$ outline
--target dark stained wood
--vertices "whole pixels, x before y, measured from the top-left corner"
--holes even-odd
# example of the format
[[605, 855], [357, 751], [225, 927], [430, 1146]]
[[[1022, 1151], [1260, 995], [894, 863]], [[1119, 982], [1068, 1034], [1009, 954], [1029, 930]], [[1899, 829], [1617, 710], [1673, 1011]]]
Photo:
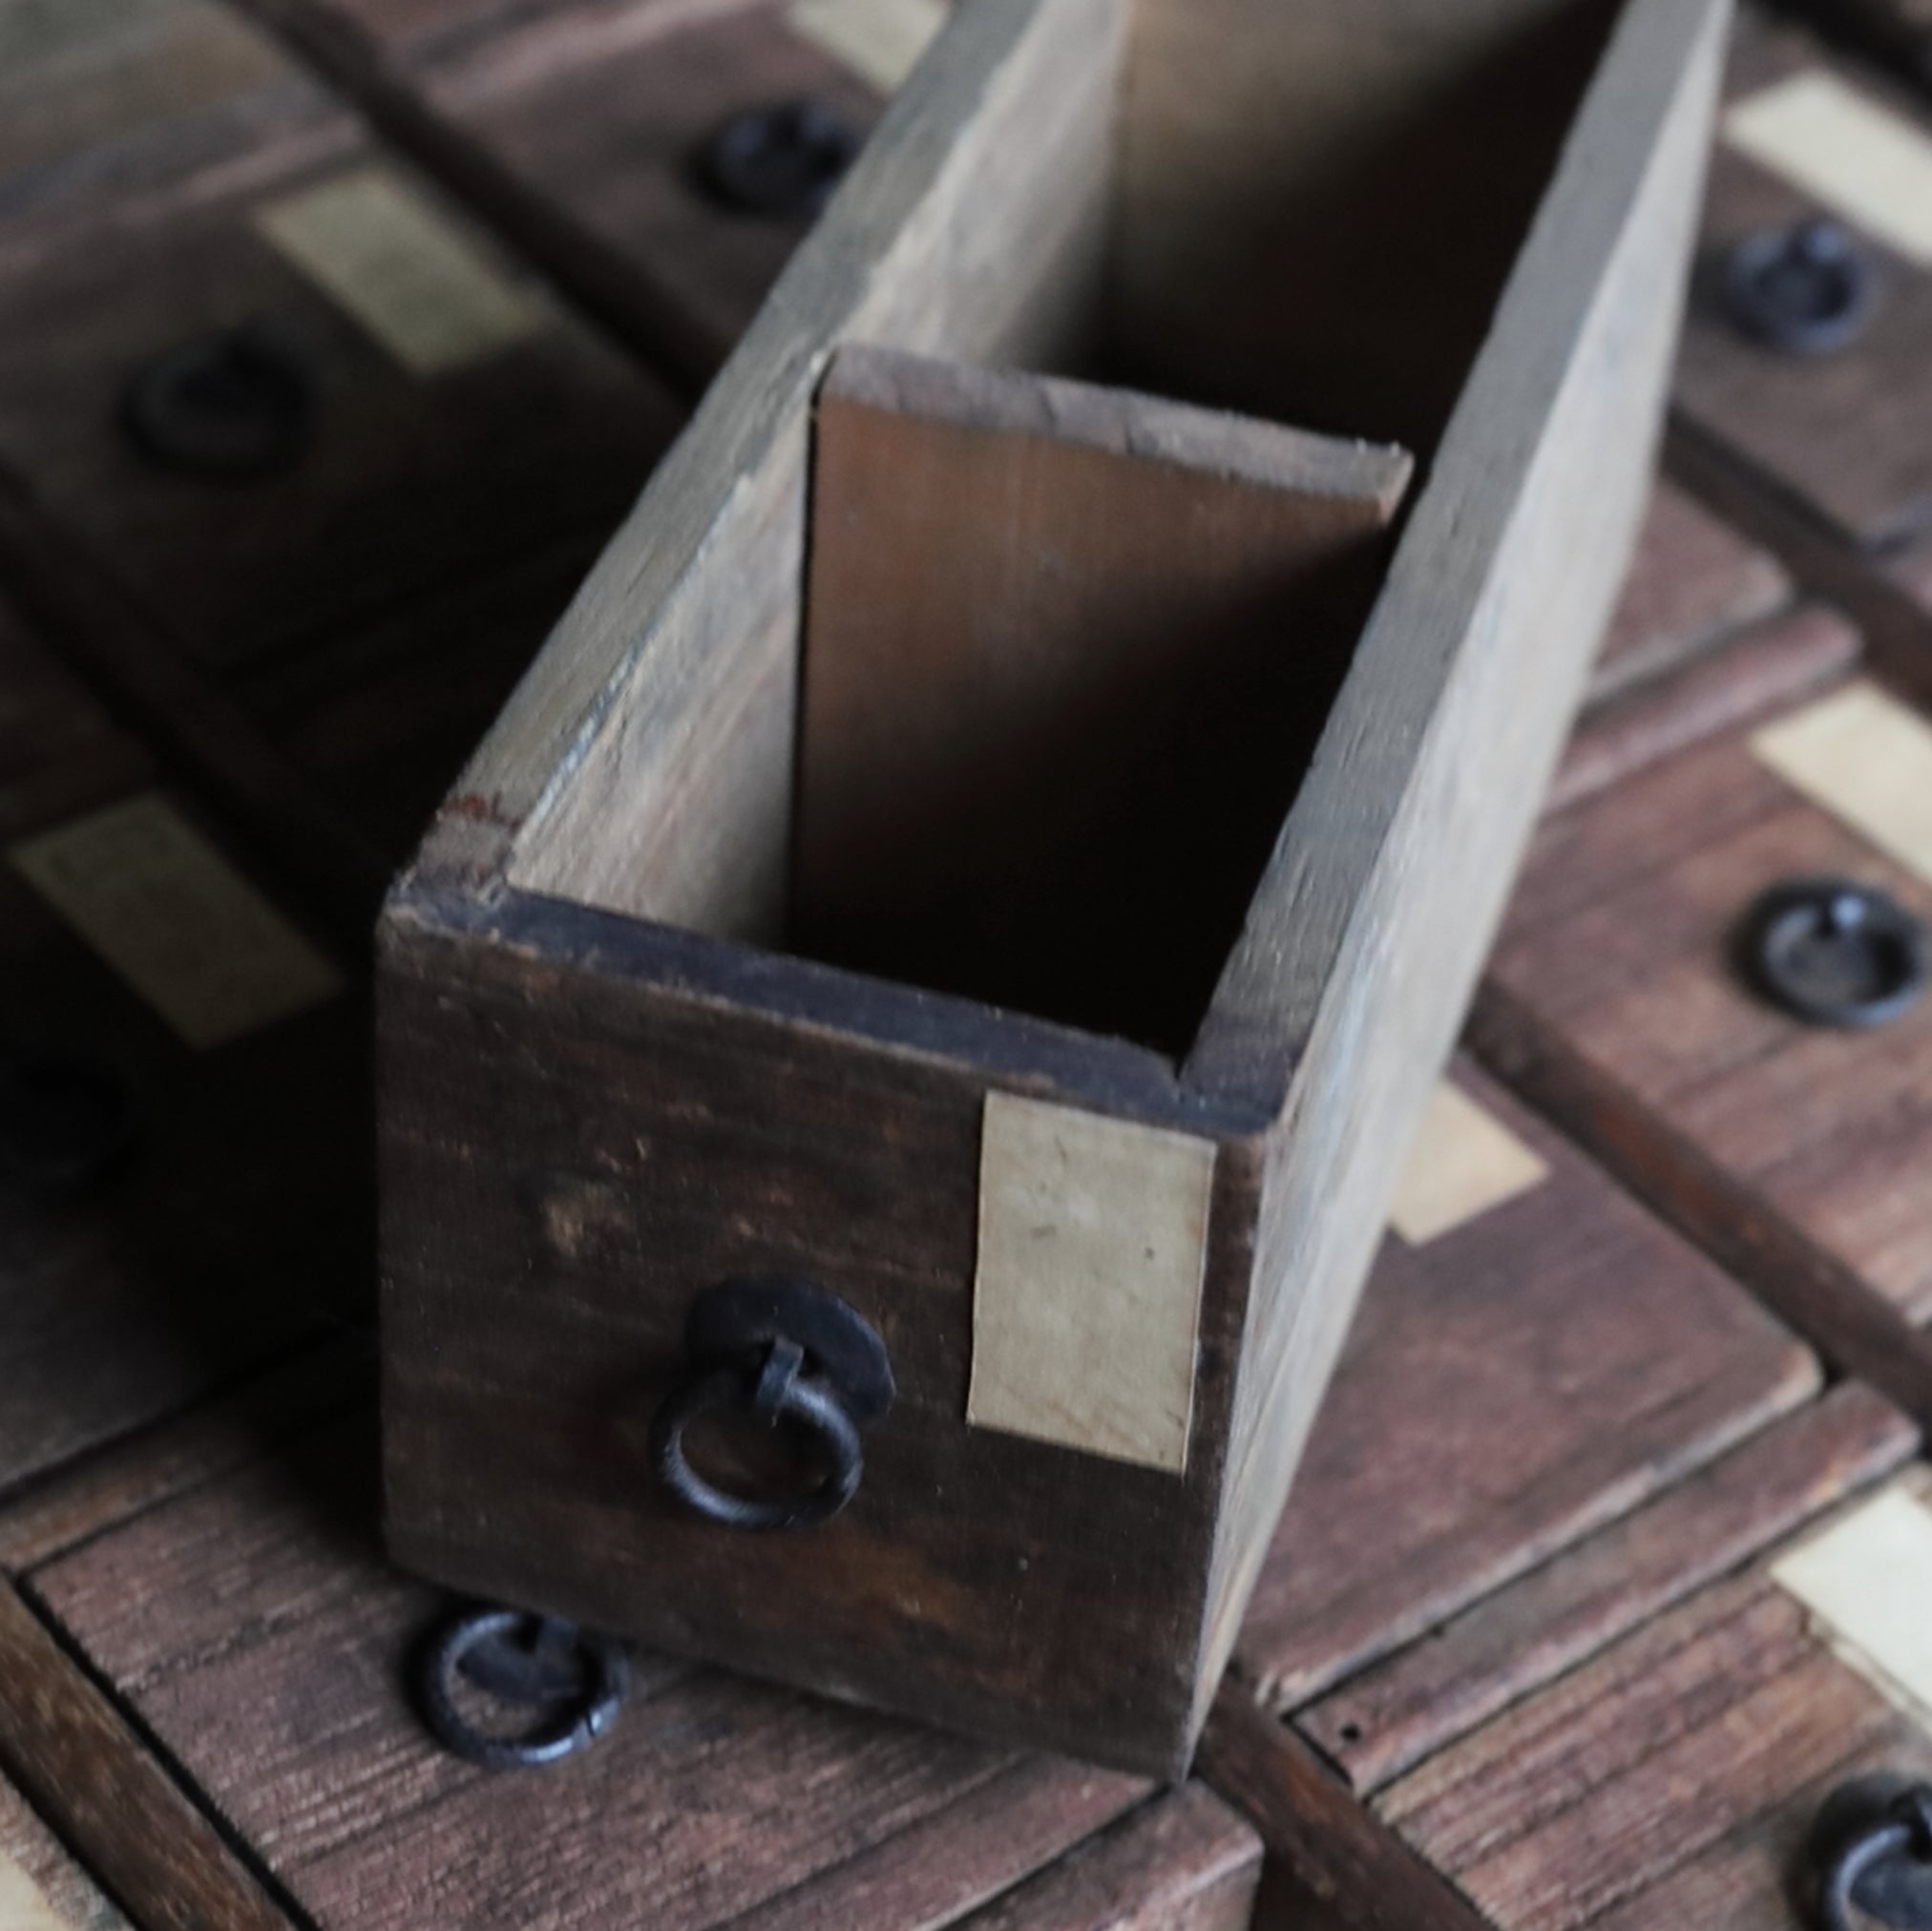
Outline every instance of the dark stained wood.
[[[1884, 294], [1864, 335], [1837, 355], [1795, 357], [1754, 344], [1724, 316], [1715, 287], [1717, 265], [1728, 246], [1754, 230], [1816, 217], [1825, 211], [1791, 184], [1720, 142], [1714, 154], [1702, 237], [1702, 269], [1687, 324], [1674, 393], [1677, 409], [1767, 490], [1796, 501], [1811, 517], [1858, 546], [1880, 547], [1922, 531], [1932, 518], [1932, 374], [1922, 348], [1932, 323], [1932, 277], [1864, 234], [1859, 239], [1880, 263]], [[1812, 37], [1747, 14], [1741, 20], [1727, 87], [1732, 98], [1810, 68], [1837, 73], [1878, 102], [1932, 131], [1932, 107], [1877, 73], [1838, 60]]]
[[1323, 1931], [1483, 1931], [1484, 1921], [1458, 1893], [1350, 1794], [1306, 1742], [1255, 1705], [1242, 1689], [1228, 1682], [1219, 1691], [1202, 1739], [1199, 1772], [1214, 1790], [1250, 1818], [1267, 1847], [1272, 1898], [1265, 1922], [1318, 1924]]
[[34, 1591], [321, 1931], [476, 1923], [823, 1931], [856, 1923], [929, 1931], [954, 1923], [1060, 1931], [1122, 1924], [1236, 1931], [1256, 1870], [1252, 1837], [1203, 1792], [1155, 1800], [1132, 1778], [980, 1747], [649, 1656], [637, 1658], [633, 1702], [605, 1744], [564, 1770], [522, 1777], [482, 1774], [439, 1752], [420, 1729], [403, 1693], [403, 1665], [438, 1598], [387, 1569], [375, 1547], [372, 1423], [357, 1418], [131, 1517], [33, 1572]]
[[[0, 461], [198, 661], [221, 670], [317, 643], [389, 612], [403, 599], [458, 582], [568, 535], [600, 535], [622, 513], [679, 425], [679, 411], [664, 391], [539, 290], [528, 274], [430, 195], [431, 202], [506, 279], [542, 305], [536, 332], [481, 358], [418, 376], [277, 252], [251, 222], [281, 198], [358, 173], [381, 157], [351, 125], [326, 160], [253, 171], [242, 187], [147, 220], [117, 220], [106, 199], [99, 218], [35, 247], [0, 274]], [[149, 359], [196, 337], [243, 325], [259, 330], [304, 368], [312, 388], [312, 445], [284, 472], [242, 484], [212, 485], [159, 469], [129, 441], [116, 417], [124, 384]], [[430, 193], [404, 170], [410, 192]]]
[[1587, 712], [1570, 739], [1544, 801], [1544, 811], [1557, 811], [1692, 745], [1794, 703], [1838, 681], [1855, 662], [1863, 647], [1859, 632], [1835, 611], [1809, 604], [1626, 689]]
[[1586, 690], [1586, 703], [1592, 705], [1626, 694], [1636, 684], [1675, 670], [1747, 626], [1775, 614], [1792, 599], [1790, 577], [1773, 556], [1704, 509], [1694, 498], [1666, 479], [1655, 486], [1632, 563]]
[[1503, 1931], [1569, 1931], [1584, 1924], [1636, 1931], [1697, 1924], [1720, 1931], [1777, 1931], [1811, 1919], [1801, 1880], [1805, 1837], [1822, 1796], [1841, 1779], [1877, 1768], [1924, 1775], [1932, 1767], [1932, 1738], [1832, 1652], [1802, 1606], [1757, 1568], [1721, 1584], [1673, 1609], [1389, 1788], [1375, 1807]]
[[1762, 890], [1792, 874], [1840, 874], [1880, 884], [1923, 916], [1932, 913], [1932, 891], [1791, 789], [1734, 737], [1713, 741], [1546, 821], [1527, 864], [1476, 1016], [1478, 1051], [1564, 1118], [1571, 1132], [1757, 1287], [1800, 1332], [1925, 1419], [1925, 1354], [1903, 1325], [1932, 1315], [1932, 1287], [1919, 1190], [1932, 1123], [1922, 1098], [1932, 1055], [1932, 1014], [1922, 1008], [1877, 1033], [1812, 1029], [1787, 1018], [1749, 989], [1732, 961], [1737, 925]]
[[1932, 7], [1924, 0], [1812, 0], [1809, 14], [1824, 29], [1894, 66], [1903, 77], [1924, 90], [1932, 90]]
[[1715, 1581], [1816, 1513], [1898, 1466], [1918, 1446], [1918, 1433], [1895, 1408], [1849, 1383], [1670, 1487], [1652, 1501], [1294, 1712], [1294, 1726], [1344, 1771], [1354, 1790], [1371, 1793], [1672, 1604]]
[[1237, 1644], [1234, 1670], [1272, 1709], [1297, 1704], [1658, 1493], [1808, 1396], [1817, 1384], [1816, 1362], [1741, 1291], [1488, 1081], [1462, 1067], [1457, 1083], [1548, 1165], [1541, 1183], [1418, 1247], [1393, 1233], [1385, 1240]]
[[0, 1581], [0, 1765], [70, 1842], [81, 1844], [95, 1873], [139, 1924], [157, 1931], [290, 1931], [289, 1921], [187, 1796], [139, 1741], [124, 1717], [67, 1656], [10, 1585]]

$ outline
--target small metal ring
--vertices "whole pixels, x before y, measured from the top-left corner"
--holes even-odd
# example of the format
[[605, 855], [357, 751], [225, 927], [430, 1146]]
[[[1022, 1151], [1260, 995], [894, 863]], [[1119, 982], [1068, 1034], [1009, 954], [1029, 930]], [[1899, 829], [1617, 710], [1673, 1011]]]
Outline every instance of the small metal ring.
[[1782, 353], [1805, 356], [1828, 355], [1848, 346], [1863, 332], [1877, 308], [1878, 272], [1846, 230], [1835, 221], [1814, 220], [1748, 234], [1732, 247], [1722, 263], [1722, 294], [1730, 318], [1744, 333]]
[[805, 220], [819, 214], [861, 147], [861, 135], [831, 108], [809, 98], [770, 103], [739, 113], [715, 131], [698, 151], [694, 163], [697, 181], [718, 203], [740, 213], [778, 220]]
[[[766, 1375], [727, 1368], [687, 1380], [668, 1395], [652, 1419], [651, 1445], [654, 1467], [662, 1481], [691, 1510], [721, 1525], [755, 1532], [799, 1530], [817, 1525], [841, 1512], [856, 1492], [864, 1471], [860, 1433], [835, 1394], [815, 1378], [794, 1373], [774, 1388]], [[724, 1409], [792, 1418], [811, 1432], [826, 1452], [830, 1469], [818, 1488], [799, 1497], [762, 1499], [737, 1495], [707, 1480], [693, 1466], [683, 1447], [686, 1429], [703, 1416]]]
[[1869, 1030], [1898, 1018], [1922, 997], [1932, 966], [1932, 945], [1922, 921], [1883, 892], [1844, 878], [1788, 879], [1768, 890], [1752, 907], [1739, 934], [1741, 966], [1763, 995], [1792, 1016], [1812, 1025]]
[[1878, 1825], [1848, 1839], [1826, 1871], [1820, 1884], [1819, 1910], [1824, 1931], [1858, 1931], [1852, 1910], [1855, 1890], [1869, 1872], [1887, 1861], [1912, 1853], [1922, 1827], [1914, 1820], [1900, 1818]]
[[418, 1679], [423, 1713], [430, 1729], [446, 1747], [466, 1760], [490, 1769], [536, 1767], [556, 1763], [590, 1748], [613, 1728], [629, 1690], [629, 1668], [622, 1647], [612, 1639], [578, 1630], [576, 1638], [586, 1667], [586, 1681], [581, 1692], [551, 1718], [520, 1735], [500, 1736], [478, 1729], [459, 1711], [455, 1695], [456, 1680], [472, 1649], [508, 1636], [527, 1620], [523, 1612], [507, 1608], [485, 1608], [459, 1613], [442, 1627], [424, 1653]]
[[120, 397], [119, 423], [129, 443], [154, 467], [206, 482], [237, 485], [271, 476], [295, 466], [310, 445], [313, 411], [312, 384], [304, 365], [258, 325], [249, 325], [195, 338], [156, 355], [133, 371]]

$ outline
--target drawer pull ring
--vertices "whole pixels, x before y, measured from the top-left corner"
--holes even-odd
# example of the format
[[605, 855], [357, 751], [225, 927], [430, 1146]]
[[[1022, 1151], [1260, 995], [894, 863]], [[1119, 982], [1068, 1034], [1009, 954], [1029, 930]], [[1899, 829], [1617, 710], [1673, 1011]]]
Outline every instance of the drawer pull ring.
[[[554, 1764], [589, 1748], [613, 1728], [630, 1688], [628, 1664], [621, 1645], [561, 1619], [528, 1615], [514, 1609], [487, 1607], [460, 1612], [438, 1628], [423, 1654], [417, 1680], [423, 1717], [441, 1743], [463, 1759], [492, 1770]], [[508, 1734], [482, 1728], [465, 1713], [458, 1697], [458, 1677], [509, 1706], [547, 1712], [528, 1732]]]
[[[888, 1412], [896, 1392], [884, 1344], [873, 1329], [845, 1302], [806, 1280], [733, 1282], [708, 1291], [692, 1305], [686, 1327], [687, 1372], [659, 1407], [650, 1430], [653, 1465], [666, 1487], [689, 1509], [719, 1525], [754, 1532], [807, 1529], [837, 1516], [856, 1493], [863, 1475], [862, 1431]], [[739, 1493], [710, 1480], [694, 1466], [686, 1447], [686, 1433], [702, 1417], [734, 1413], [775, 1428], [788, 1420], [809, 1438], [825, 1472], [808, 1492], [760, 1496]]]
[[129, 442], [155, 467], [203, 481], [240, 484], [286, 471], [306, 451], [312, 427], [311, 381], [301, 364], [258, 328], [244, 326], [199, 337], [165, 351], [136, 368], [123, 388], [118, 418]]
[[127, 1081], [116, 1072], [89, 1060], [49, 1056], [0, 1056], [0, 1184], [12, 1183], [40, 1192], [64, 1193], [88, 1186], [116, 1168], [131, 1147], [136, 1132], [136, 1105]]
[[1818, 1876], [1818, 1918], [1821, 1931], [1855, 1931], [1854, 1910], [1894, 1931], [1932, 1931], [1932, 1786], [1891, 1773], [1858, 1777], [1835, 1790], [1821, 1806], [1812, 1829], [1808, 1852]]
[[1816, 1025], [1854, 1029], [1875, 1028], [1900, 1017], [1915, 1003], [1924, 988], [1928, 968], [1927, 934], [1922, 922], [1881, 891], [1839, 878], [1787, 880], [1769, 891], [1754, 905], [1744, 927], [1741, 964], [1764, 996], [1797, 1018]]
[[792, 100], [757, 107], [731, 117], [704, 143], [696, 157], [697, 181], [713, 199], [737, 212], [779, 220], [803, 220], [817, 216], [856, 156], [862, 140], [853, 127], [833, 110], [811, 100]]
[[1825, 355], [1847, 347], [1863, 332], [1874, 311], [1879, 283], [1871, 262], [1842, 226], [1829, 220], [1814, 220], [1792, 226], [1757, 231], [1735, 243], [1723, 262], [1723, 294], [1730, 318], [1746, 334], [1774, 349], [1793, 355]]

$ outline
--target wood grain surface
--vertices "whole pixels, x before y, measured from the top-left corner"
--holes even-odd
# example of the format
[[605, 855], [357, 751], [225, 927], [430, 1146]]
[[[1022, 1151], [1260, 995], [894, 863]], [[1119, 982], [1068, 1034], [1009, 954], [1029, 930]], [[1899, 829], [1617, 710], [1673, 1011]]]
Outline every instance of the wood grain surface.
[[1695, 1922], [1743, 1931], [1782, 1931], [1811, 1909], [1804, 1878], [1804, 1838], [1821, 1798], [1840, 1780], [1874, 1768], [1923, 1775], [1932, 1766], [1932, 1738], [1838, 1656], [1801, 1605], [1757, 1565], [1671, 1610], [1395, 1784], [1376, 1800], [1376, 1810], [1503, 1931], [1563, 1931], [1585, 1924], [1632, 1931]]
[[[1907, 538], [1932, 519], [1932, 370], [1922, 351], [1932, 318], [1932, 275], [1854, 226], [1880, 277], [1879, 300], [1867, 329], [1852, 346], [1834, 354], [1795, 357], [1751, 342], [1725, 316], [1716, 285], [1725, 250], [1753, 231], [1817, 217], [1827, 210], [1792, 183], [1720, 141], [1714, 154], [1700, 248], [1701, 273], [1687, 324], [1674, 392], [1678, 411], [1752, 473], [1758, 489], [1796, 500], [1812, 517], [1852, 543], [1874, 549]], [[1752, 19], [1736, 38], [1726, 91], [1732, 101], [1797, 73], [1812, 71], [1838, 73], [1878, 106], [1900, 115], [1932, 138], [1932, 111], [1904, 88], [1833, 56], [1802, 31]]]
[[[1710, 742], [1548, 820], [1532, 850], [1490, 969], [1495, 989], [1574, 1060], [1580, 1081], [1628, 1096], [1677, 1142], [1690, 1144], [1732, 1185], [1740, 1238], [1756, 1223], [1784, 1223], [1811, 1249], [1916, 1321], [1932, 1314], [1932, 1287], [1917, 1184], [1932, 1122], [1924, 1103], [1932, 1016], [1921, 1006], [1888, 1028], [1864, 1034], [1810, 1027], [1785, 1016], [1751, 990], [1732, 962], [1739, 923], [1762, 891], [1792, 875], [1841, 875], [1882, 887], [1922, 917], [1932, 914], [1932, 889], [1785, 784], [1751, 751], [1748, 733]], [[1511, 1058], [1509, 1015], [1495, 1010], [1497, 1052]], [[1669, 1190], [1661, 1169], [1646, 1185]], [[1679, 1162], [1687, 1186], [1696, 1168]]]
[[1493, 1084], [1464, 1066], [1457, 1084], [1546, 1164], [1544, 1180], [1421, 1246], [1386, 1239], [1252, 1600], [1235, 1653], [1235, 1672], [1272, 1709], [1294, 1706], [1667, 1488], [1809, 1396], [1818, 1378], [1813, 1358], [1732, 1283]]
[[372, 1421], [357, 1417], [138, 1515], [33, 1571], [32, 1588], [316, 1925], [368, 1927], [514, 1921], [520, 1924], [808, 1927], [976, 1923], [1084, 1930], [1114, 1922], [1234, 1931], [1255, 1874], [1252, 1837], [1202, 1793], [1144, 1805], [1145, 1788], [1133, 1779], [965, 1743], [663, 1659], [638, 1657], [632, 1703], [606, 1744], [563, 1770], [534, 1777], [483, 1774], [440, 1752], [419, 1727], [405, 1695], [405, 1663], [439, 1604], [433, 1592], [394, 1576], [375, 1548]]

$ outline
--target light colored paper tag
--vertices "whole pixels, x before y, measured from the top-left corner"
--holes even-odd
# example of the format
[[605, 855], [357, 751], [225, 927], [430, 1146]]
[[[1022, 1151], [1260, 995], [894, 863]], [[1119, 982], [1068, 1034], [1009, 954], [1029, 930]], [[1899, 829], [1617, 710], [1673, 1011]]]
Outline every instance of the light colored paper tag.
[[26, 1870], [5, 1852], [0, 1852], [0, 1931], [73, 1931], [66, 1921], [57, 1916]]
[[1215, 1147], [1207, 1140], [997, 1093], [988, 1097], [983, 1123], [969, 1423], [1181, 1474], [1186, 1461]]
[[369, 167], [263, 204], [254, 213], [254, 225], [280, 253], [353, 318], [411, 373], [429, 378], [489, 358], [541, 330], [546, 315], [537, 293], [514, 282], [414, 190], [384, 167]]
[[1876, 685], [1861, 680], [1755, 732], [1749, 741], [1755, 756], [1782, 779], [1853, 829], [1879, 850], [1932, 884], [1932, 724]]
[[79, 935], [194, 1048], [213, 1048], [318, 1004], [343, 990], [338, 971], [162, 797], [149, 792], [11, 846], [10, 861]]
[[1540, 1156], [1459, 1088], [1445, 1081], [1432, 1097], [1392, 1205], [1389, 1224], [1411, 1246], [1423, 1246], [1542, 1183], [1548, 1169]]
[[1852, 222], [1918, 266], [1932, 266], [1932, 137], [1909, 120], [1828, 73], [1810, 69], [1732, 103], [1724, 116], [1723, 133], [1728, 144]]
[[947, 13], [940, 0], [793, 0], [786, 14], [788, 27], [887, 96], [898, 90], [943, 24]]
[[1772, 1567], [1772, 1578], [1818, 1620], [1835, 1652], [1922, 1722], [1932, 1728], [1932, 1622], [1925, 1609], [1932, 1597], [1932, 1510], [1895, 1485], [1778, 1560]]

